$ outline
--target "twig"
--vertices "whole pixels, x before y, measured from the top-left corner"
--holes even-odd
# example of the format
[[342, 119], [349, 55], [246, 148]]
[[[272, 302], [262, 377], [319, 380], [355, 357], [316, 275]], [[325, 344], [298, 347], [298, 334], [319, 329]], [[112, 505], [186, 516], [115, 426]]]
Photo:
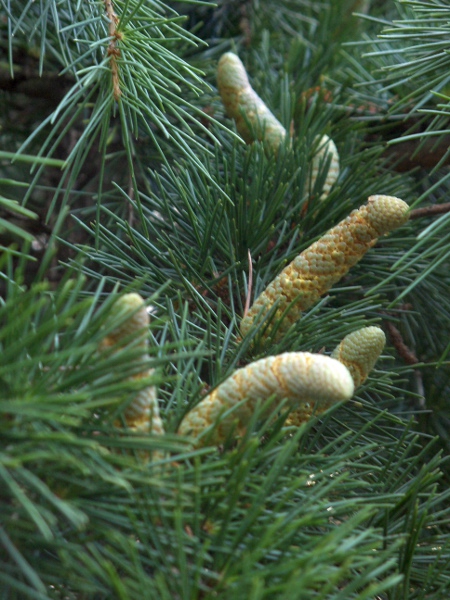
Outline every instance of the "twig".
[[122, 39], [122, 33], [116, 29], [119, 22], [119, 19], [114, 11], [112, 0], [105, 0], [105, 8], [107, 16], [109, 20], [109, 34], [111, 38], [108, 47], [107, 53], [110, 58], [111, 71], [113, 86], [113, 95], [115, 100], [118, 101], [122, 93], [120, 88], [118, 64], [117, 60], [120, 56], [120, 51], [117, 45], [118, 41]]
[[400, 332], [394, 324], [388, 321], [384, 322], [386, 328], [388, 332], [392, 343], [394, 347], [397, 351], [400, 357], [403, 358], [404, 362], [411, 365], [418, 363], [419, 361], [417, 357], [413, 351], [406, 345]]
[[413, 210], [409, 213], [409, 219], [415, 219], [435, 215], [442, 214], [450, 212], [450, 203], [443, 203], [445, 204], [433, 205]]
[[249, 310], [250, 306], [251, 292], [252, 288], [253, 274], [253, 270], [251, 254], [249, 248], [248, 252], [249, 268], [249, 276], [247, 294], [245, 306], [244, 311], [244, 317], [246, 316]]

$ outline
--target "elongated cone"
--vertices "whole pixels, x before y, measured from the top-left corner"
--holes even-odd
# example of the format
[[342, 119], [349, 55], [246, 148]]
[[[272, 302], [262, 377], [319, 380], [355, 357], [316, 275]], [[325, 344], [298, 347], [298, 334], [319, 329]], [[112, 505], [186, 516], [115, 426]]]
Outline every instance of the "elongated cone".
[[[104, 338], [101, 344], [101, 349], [117, 346], [119, 348], [127, 343], [134, 343], [136, 336], [140, 347], [148, 349], [148, 338], [149, 316], [143, 297], [136, 293], [130, 293], [122, 296], [115, 302], [109, 318], [120, 321], [120, 325]], [[159, 435], [165, 432], [160, 416], [155, 386], [147, 386], [138, 392], [124, 412], [125, 421], [129, 428], [140, 433], [153, 433]], [[154, 373], [152, 369], [145, 369], [141, 372], [132, 376], [129, 380], [134, 381], [149, 377]], [[144, 353], [140, 359], [148, 358], [148, 354]]]
[[244, 65], [236, 54], [227, 51], [220, 59], [218, 64], [217, 77], [218, 88], [228, 116], [235, 120], [237, 129], [240, 134], [247, 143], [252, 143], [255, 139], [262, 140], [270, 148], [276, 152], [286, 136], [286, 130], [272, 113], [250, 85]]
[[[235, 427], [239, 430], [246, 426], [252, 416], [257, 402], [271, 398], [278, 403], [285, 399], [293, 406], [298, 406], [304, 411], [305, 419], [337, 402], [350, 399], [354, 389], [353, 381], [347, 368], [338, 361], [327, 356], [302, 352], [292, 352], [261, 359], [238, 370], [215, 389], [185, 416], [179, 427], [179, 434], [195, 437], [197, 447], [207, 443], [214, 445], [225, 441]], [[223, 414], [234, 408], [229, 414]]]
[[[335, 349], [332, 354], [332, 358], [334, 358], [346, 366], [352, 377], [354, 383], [355, 389], [361, 385], [367, 378], [370, 372], [384, 349], [386, 339], [384, 333], [379, 327], [373, 326], [368, 326], [360, 329], [344, 337], [340, 343]], [[286, 422], [287, 425], [293, 425], [298, 426], [302, 424], [307, 417], [302, 409], [291, 411]]]
[[289, 311], [285, 316], [278, 331], [280, 335], [301, 317], [301, 313], [312, 306], [359, 261], [376, 242], [379, 236], [384, 235], [405, 223], [408, 218], [408, 205], [399, 198], [375, 194], [368, 199], [368, 203], [356, 210], [295, 258], [267, 287], [254, 302], [246, 316], [242, 319], [240, 328], [242, 335], [246, 335], [250, 329], [254, 320], [259, 314], [264, 315], [277, 303], [277, 307], [273, 323], [279, 322], [288, 307]]
[[351, 374], [356, 388], [362, 385], [375, 365], [384, 348], [386, 341], [385, 333], [379, 327], [373, 326], [368, 326], [355, 331], [345, 337], [335, 349], [332, 354], [332, 357], [338, 360], [347, 367]]
[[135, 336], [139, 338], [139, 343], [147, 347], [148, 339], [149, 315], [143, 298], [138, 293], [129, 293], [120, 297], [113, 305], [110, 315], [110, 321], [119, 320], [120, 324], [110, 333], [105, 338], [102, 343], [103, 347], [113, 346], [125, 341], [131, 341]]
[[[159, 409], [155, 386], [148, 386], [139, 391], [131, 403], [124, 412], [126, 423], [129, 428], [142, 433], [151, 433], [159, 435], [164, 434], [164, 429], [162, 421], [159, 414]], [[149, 370], [132, 379], [140, 379], [144, 377], [148, 377], [153, 374], [153, 370]]]

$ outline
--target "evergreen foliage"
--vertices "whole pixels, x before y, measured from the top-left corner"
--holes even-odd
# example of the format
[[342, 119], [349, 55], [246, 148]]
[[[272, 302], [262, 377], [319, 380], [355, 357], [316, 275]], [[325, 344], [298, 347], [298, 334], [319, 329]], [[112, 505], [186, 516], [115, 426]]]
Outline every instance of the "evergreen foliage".
[[[450, 475], [447, 456], [450, 445], [450, 270], [448, 121], [450, 101], [448, 51], [450, 6], [447, 1], [279, 0], [161, 2], [134, 0], [68, 2], [0, 0], [0, 132], [0, 596], [2, 600], [160, 599], [441, 600], [450, 593]], [[245, 431], [220, 446], [195, 447], [190, 439], [176, 434], [184, 415], [236, 369], [264, 357], [295, 351], [330, 354], [345, 336], [370, 325], [382, 326], [388, 342], [382, 356], [352, 399], [296, 427], [289, 425], [289, 406], [261, 398]], [[375, 193], [402, 197], [413, 209], [409, 222], [376, 243], [355, 267], [281, 336], [264, 336], [270, 314], [242, 337], [239, 327], [246, 308], [290, 261]], [[288, 133], [274, 155], [259, 141], [246, 146], [222, 105], [215, 82], [218, 58], [228, 50], [239, 54], [253, 87]], [[119, 348], [100, 351], [102, 340], [124, 321], [113, 305], [124, 292], [139, 292], [151, 315], [147, 349], [133, 335]], [[140, 389], [155, 385], [166, 434], [144, 434], [127, 429], [124, 414]], [[311, 177], [313, 159], [322, 136], [330, 136], [340, 153], [340, 176], [324, 199], [322, 191], [330, 161], [324, 159], [315, 182]]]

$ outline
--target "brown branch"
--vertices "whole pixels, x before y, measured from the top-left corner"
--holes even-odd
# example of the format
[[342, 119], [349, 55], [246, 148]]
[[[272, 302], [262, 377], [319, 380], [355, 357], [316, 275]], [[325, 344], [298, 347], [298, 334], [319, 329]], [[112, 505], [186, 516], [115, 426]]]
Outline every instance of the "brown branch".
[[[442, 165], [448, 165], [450, 162], [450, 156], [448, 156], [448, 148], [450, 141], [450, 136], [446, 135], [442, 140], [428, 139], [414, 139], [391, 144], [386, 147], [383, 153], [383, 157], [389, 158], [394, 169], [399, 172], [407, 172], [414, 168], [429, 169], [433, 168], [442, 161]], [[402, 135], [401, 130], [397, 134]]]
[[120, 87], [119, 76], [119, 72], [117, 60], [120, 56], [120, 51], [117, 45], [118, 41], [122, 39], [122, 33], [116, 29], [119, 22], [119, 19], [114, 11], [112, 0], [105, 0], [105, 8], [107, 16], [109, 20], [109, 34], [111, 38], [108, 47], [107, 53], [110, 58], [111, 71], [113, 86], [113, 95], [115, 100], [118, 101], [122, 93]]
[[413, 210], [409, 213], [409, 219], [415, 219], [424, 217], [429, 216], [444, 214], [450, 212], [450, 203], [443, 203], [445, 204], [432, 205], [417, 209]]
[[400, 332], [392, 322], [386, 321], [384, 323], [385, 327], [389, 334], [392, 344], [406, 364], [412, 365], [418, 363], [419, 361], [417, 357], [413, 351], [406, 345]]

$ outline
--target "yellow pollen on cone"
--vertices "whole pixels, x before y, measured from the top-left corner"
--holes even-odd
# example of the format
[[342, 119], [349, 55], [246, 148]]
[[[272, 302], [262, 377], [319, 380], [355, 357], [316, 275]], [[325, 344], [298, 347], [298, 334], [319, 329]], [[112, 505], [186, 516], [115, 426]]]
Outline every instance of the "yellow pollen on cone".
[[258, 401], [264, 401], [270, 398], [279, 403], [286, 398], [289, 405], [301, 407], [310, 416], [315, 412], [320, 411], [337, 402], [350, 399], [354, 389], [353, 380], [347, 368], [338, 361], [327, 356], [302, 352], [291, 352], [258, 360], [238, 370], [215, 389], [185, 416], [178, 430], [179, 434], [193, 437], [199, 447], [205, 443], [215, 445], [226, 440], [234, 428], [241, 429], [250, 421]]
[[405, 223], [408, 218], [408, 205], [402, 200], [393, 196], [376, 195], [370, 197], [365, 205], [354, 211], [346, 218], [297, 256], [267, 287], [254, 302], [247, 314], [242, 320], [240, 328], [242, 335], [247, 335], [257, 315], [265, 316], [276, 303], [276, 310], [272, 324], [278, 323], [289, 306], [289, 312], [285, 315], [278, 331], [280, 335], [301, 317], [301, 313], [312, 306], [357, 263], [376, 242], [379, 237], [388, 233]]
[[286, 130], [271, 112], [263, 101], [256, 93], [250, 85], [244, 65], [237, 55], [231, 52], [226, 52], [219, 60], [217, 72], [218, 89], [228, 116], [235, 120], [237, 130], [247, 143], [251, 143], [256, 139], [261, 140], [270, 148], [276, 152], [286, 136]]

